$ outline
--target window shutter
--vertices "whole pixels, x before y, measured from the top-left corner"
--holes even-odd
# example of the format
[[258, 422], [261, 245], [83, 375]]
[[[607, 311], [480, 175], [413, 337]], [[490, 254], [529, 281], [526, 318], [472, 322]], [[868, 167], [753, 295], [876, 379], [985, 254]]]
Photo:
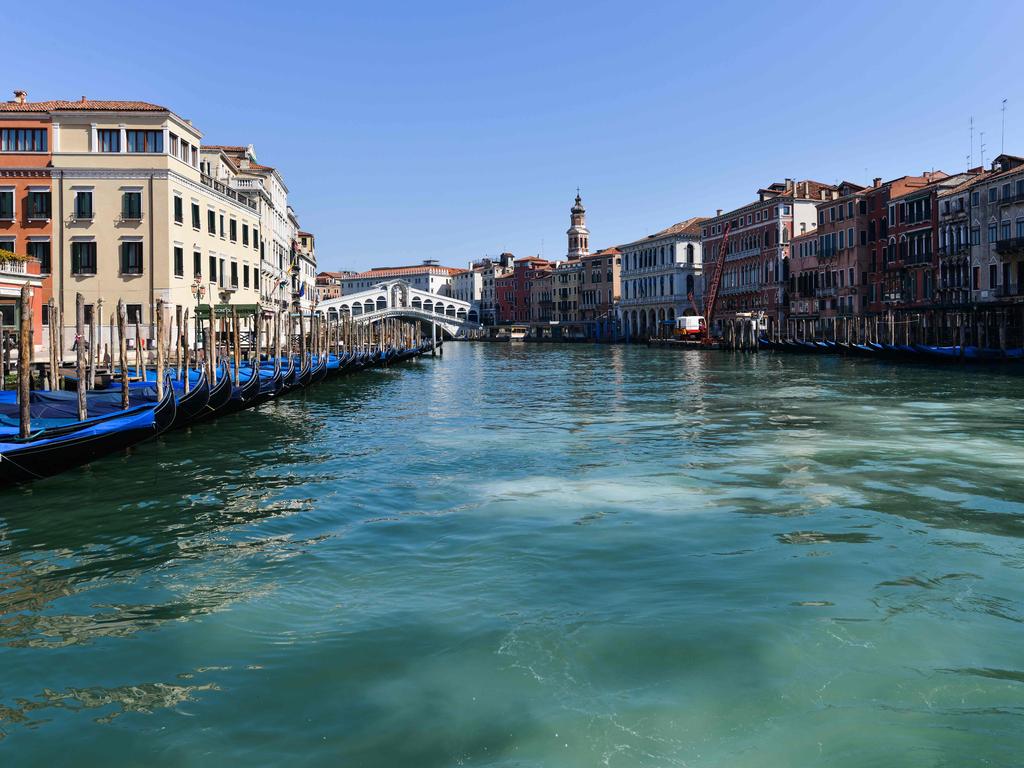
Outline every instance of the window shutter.
[[80, 253], [81, 246], [77, 243], [72, 245], [72, 273], [79, 273], [81, 264]]
[[119, 247], [120, 251], [121, 273], [124, 274], [128, 272], [127, 253], [127, 243], [122, 243]]

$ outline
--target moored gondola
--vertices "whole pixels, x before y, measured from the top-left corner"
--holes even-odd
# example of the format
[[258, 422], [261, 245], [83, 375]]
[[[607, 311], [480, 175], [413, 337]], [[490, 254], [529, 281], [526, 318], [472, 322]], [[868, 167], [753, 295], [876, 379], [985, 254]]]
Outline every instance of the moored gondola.
[[61, 426], [45, 427], [22, 439], [14, 435], [0, 436], [0, 486], [30, 481], [58, 473], [89, 462], [104, 455], [130, 446], [166, 431], [174, 422], [177, 404], [174, 390], [168, 381], [162, 399], [156, 403], [137, 406], [82, 421], [73, 421]]

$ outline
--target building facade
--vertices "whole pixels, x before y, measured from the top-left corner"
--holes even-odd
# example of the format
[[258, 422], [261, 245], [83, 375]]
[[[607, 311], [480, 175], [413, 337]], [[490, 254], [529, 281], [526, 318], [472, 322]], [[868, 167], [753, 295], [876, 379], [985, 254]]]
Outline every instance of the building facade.
[[52, 287], [50, 279], [53, 217], [51, 168], [52, 126], [49, 114], [44, 111], [21, 111], [27, 100], [26, 91], [15, 91], [14, 100], [6, 104], [0, 103], [0, 250], [11, 254], [0, 258], [0, 327], [14, 333], [21, 322], [18, 301], [21, 286], [28, 282], [33, 288], [33, 344], [40, 349], [44, 343], [43, 329], [49, 322], [49, 314], [45, 307]]
[[672, 323], [679, 315], [692, 314], [694, 305], [699, 309], [702, 305], [704, 249], [701, 236], [704, 217], [692, 217], [646, 237], [618, 247], [621, 257], [619, 314], [622, 332], [627, 339], [639, 339], [657, 336], [665, 329], [667, 321]]
[[342, 285], [342, 294], [347, 295], [364, 291], [385, 280], [400, 278], [419, 290], [443, 296], [451, 296], [453, 275], [461, 270], [456, 268], [441, 266], [434, 260], [425, 260], [422, 264], [413, 266], [385, 267], [378, 267], [346, 277]]
[[[736, 317], [737, 313], [750, 313], [763, 316], [771, 332], [786, 321], [785, 287], [788, 283], [788, 262], [792, 237], [812, 230], [817, 224], [817, 204], [831, 198], [832, 186], [811, 180], [795, 181], [787, 178], [784, 183], [775, 182], [757, 191], [757, 200], [726, 213], [720, 210], [701, 226], [705, 270], [703, 282], [705, 291], [721, 256], [725, 259], [715, 317], [709, 320], [713, 331], [720, 331], [723, 321]], [[729, 225], [729, 239], [726, 254], [719, 254], [727, 225]]]
[[616, 334], [616, 305], [621, 297], [621, 268], [622, 252], [616, 247], [604, 249], [581, 258], [582, 270], [582, 282], [579, 298], [579, 320], [583, 324], [587, 337], [610, 341]]

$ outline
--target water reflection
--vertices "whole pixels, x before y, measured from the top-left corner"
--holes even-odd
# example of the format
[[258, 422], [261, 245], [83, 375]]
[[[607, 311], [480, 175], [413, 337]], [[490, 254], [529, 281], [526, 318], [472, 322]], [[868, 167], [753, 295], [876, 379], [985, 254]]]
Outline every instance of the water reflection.
[[61, 761], [60, 744], [88, 736], [84, 763], [141, 744], [155, 763], [189, 763], [208, 755], [229, 763], [287, 762], [301, 751], [311, 764], [448, 765], [462, 761], [547, 765], [802, 764], [810, 754], [833, 766], [881, 763], [928, 732], [930, 764], [996, 763], [1024, 748], [1019, 660], [1024, 527], [1024, 411], [1014, 376], [811, 357], [685, 353], [643, 347], [450, 345], [442, 357], [326, 384], [298, 397], [157, 442], [0, 497], [0, 730], [28, 765]]

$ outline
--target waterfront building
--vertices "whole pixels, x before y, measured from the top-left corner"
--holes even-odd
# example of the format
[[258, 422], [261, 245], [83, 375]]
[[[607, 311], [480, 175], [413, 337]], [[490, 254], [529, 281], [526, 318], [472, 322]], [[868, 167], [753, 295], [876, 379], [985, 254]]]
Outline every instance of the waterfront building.
[[726, 224], [730, 225], [728, 252], [720, 286], [716, 316], [712, 320], [712, 330], [721, 331], [723, 321], [734, 318], [739, 311], [764, 315], [769, 333], [773, 333], [775, 326], [783, 322], [785, 315], [784, 287], [788, 281], [787, 273], [791, 239], [795, 235], [806, 233], [817, 224], [817, 203], [830, 199], [834, 186], [811, 180], [796, 181], [787, 179], [758, 190], [756, 200], [726, 213], [719, 210], [715, 216], [702, 223], [701, 236], [705, 269], [703, 279], [705, 291], [717, 265]]
[[[554, 267], [550, 264], [542, 264], [531, 269], [527, 275], [527, 279], [530, 289], [530, 323], [536, 326], [550, 325], [553, 321], [555, 316], [554, 309], [555, 283], [554, 278]], [[536, 332], [543, 335], [543, 328], [539, 326]]]
[[617, 247], [621, 255], [619, 315], [622, 331], [629, 339], [645, 338], [657, 335], [667, 321], [674, 321], [677, 316], [693, 313], [693, 303], [702, 308], [704, 248], [701, 236], [702, 225], [707, 220], [702, 217], [692, 217], [640, 239]]
[[867, 313], [872, 316], [882, 316], [887, 314], [897, 299], [891, 295], [886, 299], [885, 290], [886, 268], [890, 245], [895, 253], [894, 223], [891, 219], [890, 202], [915, 191], [923, 189], [934, 180], [947, 176], [939, 170], [916, 175], [906, 175], [883, 183], [880, 178], [874, 178], [872, 185], [864, 191], [867, 210], [868, 286], [868, 300]]
[[531, 276], [537, 268], [554, 267], [553, 263], [537, 256], [530, 256], [515, 259], [512, 270], [509, 274], [497, 279], [498, 298], [497, 296], [499, 323], [529, 323], [531, 319]]
[[[827, 200], [817, 205], [816, 247], [813, 254], [816, 258], [815, 275], [816, 318], [825, 320], [825, 326], [831, 324], [834, 332], [840, 318], [848, 323], [850, 318], [866, 310], [868, 285], [867, 202], [864, 193], [865, 187], [845, 180], [834, 188], [826, 191]], [[791, 258], [796, 250], [796, 239], [803, 233], [794, 235]]]
[[615, 320], [616, 303], [620, 300], [621, 286], [620, 280], [622, 252], [617, 248], [611, 247], [580, 258], [582, 269], [582, 282], [579, 298], [579, 320], [584, 326], [586, 334], [589, 338], [609, 340], [614, 337], [616, 325]]
[[342, 295], [342, 284], [345, 279], [352, 276], [357, 273], [351, 271], [324, 271], [317, 274], [315, 284], [316, 298], [318, 303], [327, 299], [337, 298]]
[[787, 294], [787, 326], [782, 335], [792, 338], [814, 338], [819, 331], [820, 306], [827, 298], [819, 295], [822, 280], [818, 256], [819, 241], [817, 229], [813, 229], [792, 238], [789, 266]]
[[474, 268], [480, 270], [481, 276], [481, 293], [480, 304], [482, 323], [486, 325], [494, 325], [498, 320], [496, 292], [496, 280], [511, 273], [514, 262], [514, 256], [507, 252], [502, 254], [496, 259], [486, 257], [474, 263]]
[[14, 332], [20, 323], [20, 311], [17, 305], [22, 284], [28, 283], [34, 287], [33, 335], [35, 347], [42, 348], [45, 343], [43, 331], [50, 318], [45, 306], [51, 294], [51, 245], [53, 220], [51, 174], [52, 125], [49, 113], [43, 110], [26, 111], [27, 92], [18, 90], [12, 101], [0, 104], [0, 249], [16, 256], [0, 257], [0, 327]]
[[[118, 299], [126, 300], [129, 325], [140, 324], [152, 338], [156, 300], [163, 299], [171, 309], [196, 305], [194, 285], [206, 286], [206, 301], [254, 304], [259, 294], [259, 243], [242, 235], [259, 229], [259, 206], [250, 196], [215, 181], [200, 170], [201, 132], [168, 108], [146, 102], [89, 100], [30, 102], [24, 96], [0, 106], [0, 129], [11, 129], [30, 119], [49, 128], [46, 144], [52, 166], [50, 258], [52, 288], [64, 317], [64, 349], [71, 347], [76, 292], [85, 295], [87, 322], [95, 310], [104, 325], [110, 321]], [[41, 188], [33, 206], [46, 192]]]
[[561, 325], [566, 327], [563, 332], [567, 332], [570, 336], [583, 336], [582, 328], [579, 323], [579, 304], [584, 271], [582, 263], [578, 258], [555, 263], [554, 276], [554, 319]]
[[938, 270], [936, 275], [933, 305], [940, 309], [963, 309], [971, 304], [971, 251], [972, 213], [978, 213], [971, 204], [972, 197], [971, 190], [974, 185], [988, 175], [981, 167], [972, 169], [972, 177], [955, 186], [939, 190], [937, 194], [938, 232]]
[[456, 268], [442, 266], [435, 260], [424, 260], [420, 265], [389, 267], [376, 267], [350, 276], [344, 279], [342, 286], [343, 296], [366, 290], [383, 281], [398, 278], [412, 285], [415, 289], [443, 296], [451, 296], [453, 275], [461, 270]]
[[481, 302], [483, 279], [483, 268], [471, 262], [467, 269], [458, 271], [452, 274], [451, 293], [452, 297], [468, 303], [478, 318], [481, 312]]
[[971, 300], [979, 305], [1014, 304], [1024, 300], [1024, 158], [1002, 154], [993, 161], [989, 172], [974, 179], [969, 188], [969, 197], [966, 202], [971, 215], [970, 250]]
[[884, 312], [918, 313], [933, 306], [935, 301], [934, 288], [939, 267], [938, 246], [938, 192], [945, 190], [952, 190], [974, 176], [973, 172], [950, 175], [940, 172], [924, 174], [928, 183], [915, 185], [901, 194], [890, 194], [887, 212], [889, 227], [881, 267], [876, 279], [879, 285], [877, 292], [881, 295]]
[[309, 313], [316, 304], [317, 293], [315, 289], [316, 279], [316, 267], [315, 238], [311, 233], [300, 230], [298, 220], [293, 209], [289, 206], [288, 211], [290, 220], [296, 231], [295, 239], [293, 243], [293, 255], [291, 267], [292, 275], [292, 283], [291, 287], [293, 303], [303, 313]]
[[260, 257], [259, 302], [267, 313], [290, 307], [293, 299], [291, 280], [292, 256], [297, 228], [294, 214], [289, 216], [288, 189], [282, 176], [276, 168], [258, 163], [253, 145], [209, 145], [200, 150], [200, 169], [213, 185], [222, 185], [228, 192], [246, 196], [258, 206], [260, 221], [257, 247]]

